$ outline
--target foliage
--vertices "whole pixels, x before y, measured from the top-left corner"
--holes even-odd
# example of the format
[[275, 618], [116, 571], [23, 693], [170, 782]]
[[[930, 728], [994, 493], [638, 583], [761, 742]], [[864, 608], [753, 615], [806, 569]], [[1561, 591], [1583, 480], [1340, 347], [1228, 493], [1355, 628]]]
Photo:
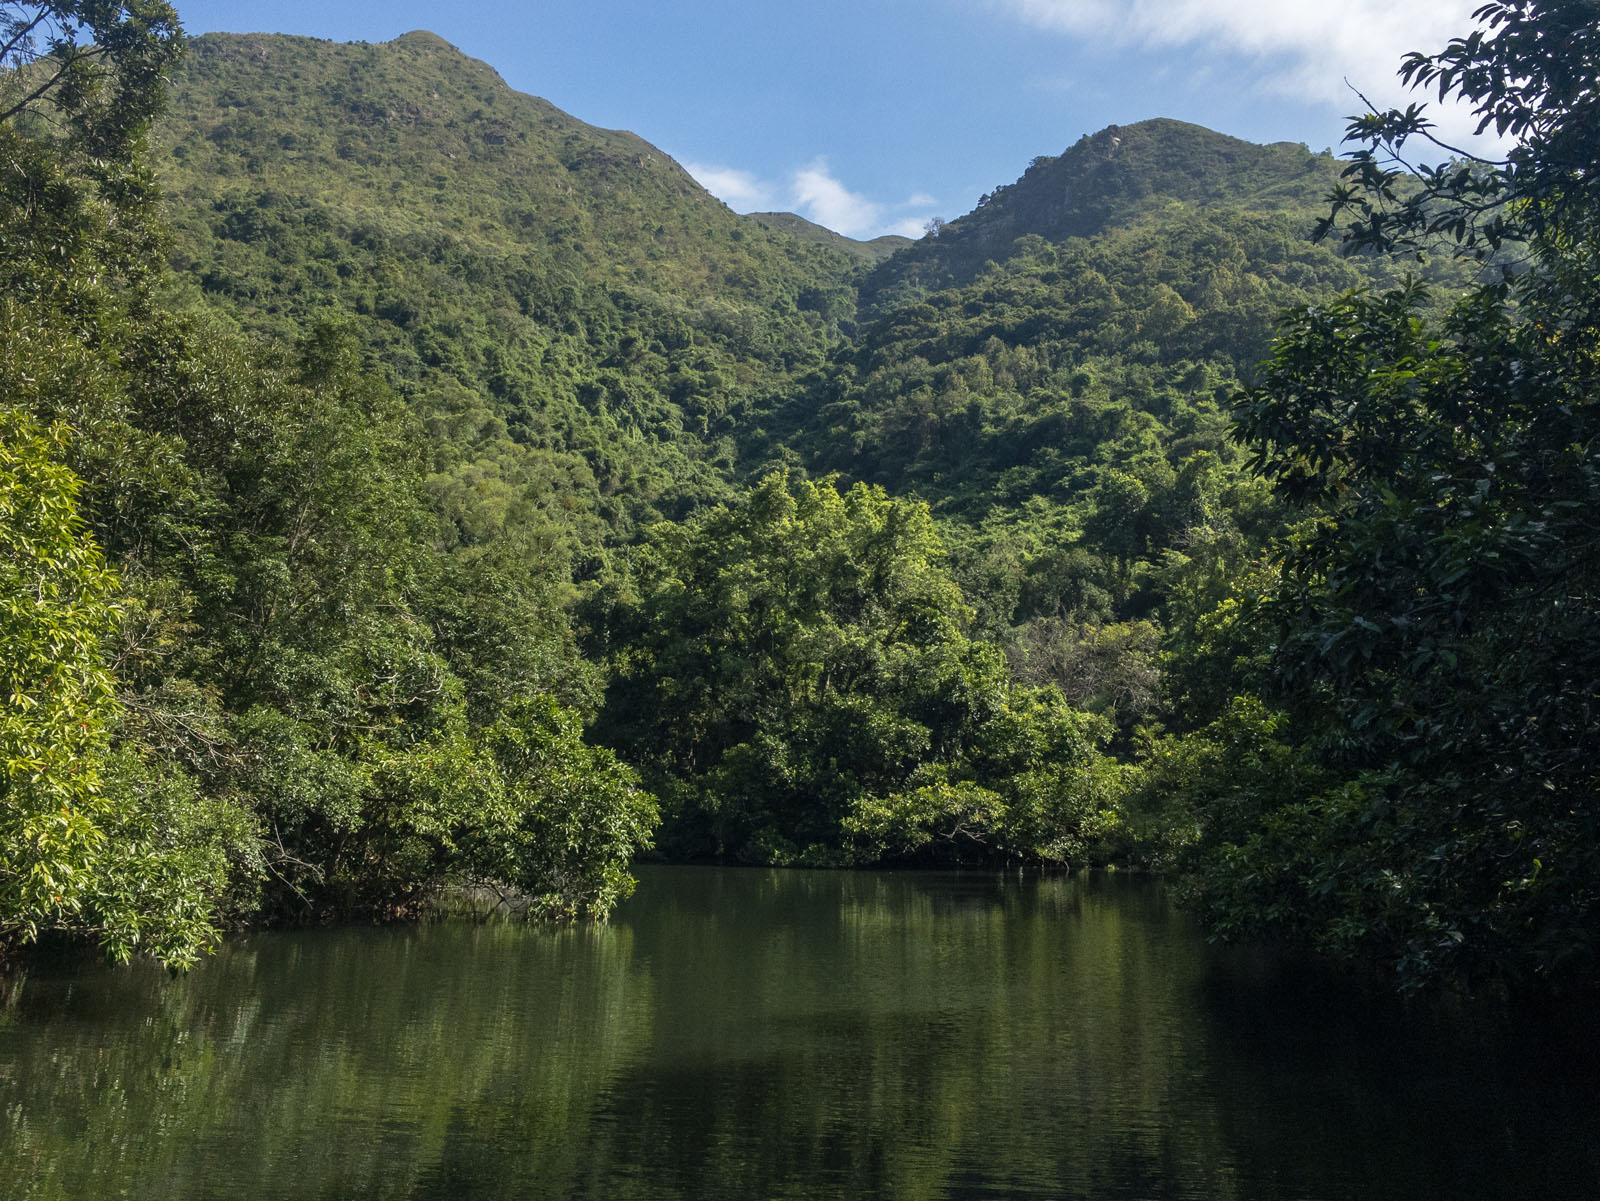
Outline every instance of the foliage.
[[95, 159], [112, 163], [127, 160], [140, 142], [160, 98], [163, 75], [182, 44], [176, 12], [163, 0], [7, 0], [0, 10], [0, 125], [44, 114], [61, 117], [67, 139]]
[[[1600, 861], [1591, 737], [1600, 713], [1600, 547], [1592, 514], [1600, 496], [1595, 399], [1600, 372], [1592, 114], [1595, 58], [1580, 54], [1592, 32], [1593, 5], [1514, 3], [1480, 9], [1482, 28], [1436, 57], [1409, 59], [1405, 75], [1475, 104], [1490, 124], [1526, 136], [1505, 165], [1485, 167], [1483, 191], [1456, 172], [1425, 177], [1428, 205], [1391, 207], [1381, 179], [1351, 230], [1354, 242], [1399, 248], [1441, 230], [1474, 254], [1517, 235], [1532, 256], [1516, 281], [1484, 286], [1429, 321], [1416, 285], [1290, 312], [1259, 386], [1243, 398], [1240, 423], [1260, 469], [1283, 497], [1315, 514], [1304, 537], [1291, 544], [1264, 612], [1277, 625], [1276, 687], [1330, 786], [1262, 809], [1254, 827], [1207, 826], [1200, 889], [1223, 898], [1225, 933], [1283, 929], [1342, 953], [1382, 960], [1407, 987], [1496, 976], [1549, 988], [1594, 976]], [[1371, 142], [1355, 171], [1364, 178], [1387, 137], [1421, 128], [1415, 112], [1360, 120], [1351, 129]]]
[[[1405, 141], [1432, 136], [1421, 108], [1355, 120], [1360, 149], [1340, 181], [1333, 158], [1155, 120], [1087, 137], [915, 244], [856, 246], [784, 214], [738, 219], [637, 137], [585, 127], [423, 33], [378, 47], [232, 35], [196, 38], [183, 65], [170, 8], [131, 4], [6, 5], [0, 98], [0, 394], [5, 398], [9, 593], [54, 587], [49, 605], [11, 603], [0, 645], [18, 697], [79, 681], [6, 718], [7, 760], [49, 767], [7, 775], [7, 864], [57, 865], [7, 882], [1, 925], [12, 942], [50, 927], [184, 963], [226, 922], [410, 913], [449, 886], [490, 887], [555, 917], [607, 912], [661, 812], [665, 853], [804, 863], [1002, 859], [1077, 865], [1118, 855], [1181, 868], [1200, 912], [1225, 936], [1271, 935], [1390, 963], [1405, 984], [1495, 974], [1557, 983], [1591, 974], [1599, 858], [1587, 737], [1597, 710], [1594, 404], [1597, 364], [1593, 2], [1491, 2], [1477, 32], [1405, 65], [1408, 80], [1468, 102], [1517, 144], [1505, 159], [1407, 171]], [[143, 138], [170, 69], [178, 89], [149, 156]], [[1342, 257], [1306, 237], [1319, 212], [1357, 254]], [[20, 832], [61, 816], [54, 844]], [[37, 649], [71, 627], [70, 655]]]
[[303, 38], [209, 35], [194, 40], [175, 78], [175, 104], [157, 132], [173, 224], [172, 258], [187, 299], [223, 313], [250, 332], [286, 340], [336, 310], [361, 346], [363, 359], [423, 417], [433, 435], [435, 486], [451, 498], [451, 519], [466, 533], [486, 522], [534, 520], [584, 548], [726, 496], [734, 409], [752, 397], [768, 398], [817, 365], [854, 310], [850, 255], [778, 234], [726, 210], [665, 155], [631, 134], [595, 129], [509, 87], [490, 69], [420, 31], [381, 45], [339, 45]]
[[658, 528], [640, 569], [638, 599], [615, 605], [602, 626], [615, 666], [601, 728], [610, 743], [636, 754], [670, 804], [666, 837], [679, 852], [725, 854], [762, 862], [840, 863], [923, 852], [936, 835], [957, 853], [1083, 862], [1110, 813], [1112, 789], [1075, 783], [1079, 763], [1092, 776], [1103, 731], [1095, 719], [1068, 711], [1055, 694], [1012, 692], [1000, 654], [967, 638], [961, 594], [940, 565], [942, 553], [926, 506], [896, 501], [862, 484], [848, 489], [775, 473], [762, 480], [740, 504], [713, 509], [686, 525]]
[[94, 508], [94, 459], [110, 447], [97, 405], [108, 393], [102, 338], [126, 318], [128, 298], [147, 279], [156, 235], [153, 196], [140, 156], [144, 128], [161, 103], [161, 76], [179, 45], [176, 17], [165, 3], [5, 5], [3, 21], [5, 75], [0, 78], [0, 279], [0, 394], [4, 394], [0, 572], [6, 600], [0, 652], [5, 662], [4, 888], [0, 890], [0, 949], [51, 932], [96, 939], [117, 959], [143, 949], [177, 965], [189, 961], [216, 938], [216, 902], [226, 888], [227, 844], [249, 840], [237, 813], [198, 806], [184, 776], [149, 770], [138, 752], [118, 741], [126, 719], [109, 666], [123, 609], [116, 575], [102, 560], [103, 531], [89, 532], [81, 510]]
[[112, 685], [100, 652], [100, 640], [115, 618], [110, 604], [116, 583], [76, 511], [77, 479], [57, 461], [55, 443], [65, 438], [64, 430], [45, 431], [17, 412], [0, 410], [0, 689], [5, 695], [0, 717], [0, 848], [0, 939], [31, 939], [62, 916], [82, 910], [105, 838], [97, 819], [105, 808], [99, 772], [107, 724], [113, 714]]
[[[1533, 240], [1593, 239], [1596, 204], [1594, 130], [1600, 115], [1591, 66], [1600, 56], [1600, 13], [1592, 0], [1492, 0], [1474, 14], [1480, 27], [1433, 55], [1412, 52], [1401, 66], [1400, 77], [1414, 88], [1464, 102], [1479, 119], [1477, 130], [1512, 139], [1512, 148], [1503, 160], [1489, 160], [1443, 145], [1434, 134], [1423, 103], [1352, 118], [1347, 141], [1357, 144], [1344, 175], [1350, 182], [1334, 191], [1332, 208], [1319, 227], [1321, 235], [1338, 229], [1348, 244], [1361, 249], [1416, 251], [1446, 238], [1477, 260], [1495, 256], [1505, 244]], [[1443, 165], [1408, 164], [1407, 143], [1415, 140], [1452, 152]]]
[[485, 833], [473, 855], [485, 880], [506, 881], [526, 894], [542, 914], [571, 917], [583, 911], [604, 917], [616, 902], [630, 895], [634, 884], [625, 867], [638, 851], [649, 848], [658, 814], [654, 798], [640, 789], [637, 773], [603, 749], [585, 744], [576, 716], [548, 699], [522, 702], [502, 715], [487, 733], [486, 743], [515, 811], [515, 819]]
[[[1090, 236], [1051, 243], [1031, 232], [966, 281], [878, 310], [816, 388], [776, 413], [770, 427], [814, 470], [838, 469], [927, 500], [941, 520], [954, 573], [978, 613], [978, 634], [1003, 646], [1018, 681], [1057, 684], [1072, 702], [1115, 717], [1120, 749], [1132, 749], [1138, 725], [1159, 721], [1201, 726], [1216, 710], [1165, 669], [1163, 656], [1231, 595], [1230, 581], [1249, 571], [1270, 538], [1285, 529], [1288, 510], [1247, 467], [1230, 434], [1231, 398], [1268, 347], [1276, 315], [1285, 306], [1386, 275], [1377, 262], [1349, 262], [1305, 240], [1312, 197], [1331, 177], [1278, 147], [1266, 152], [1170, 122], [1129, 127], [1114, 166], [1129, 195], [1108, 197]], [[1176, 201], [1153, 162], [1184, 162], [1216, 143], [1217, 150], [1251, 162], [1248, 174], [1266, 184], [1270, 199], [1190, 176]], [[1044, 191], [1031, 176], [963, 221], [975, 239], [1012, 211], [1046, 224]], [[1090, 196], [1108, 159], [1086, 151], [1073, 156], [1071, 182]], [[1434, 272], [1445, 281], [1462, 277], [1446, 263]], [[1206, 670], [1189, 656], [1182, 670]], [[907, 264], [897, 257], [877, 273]]]
[[[126, 553], [145, 579], [166, 583], [159, 622], [186, 627], [143, 637], [177, 642], [182, 656], [124, 655], [124, 683], [144, 721], [167, 732], [171, 751], [191, 764], [218, 796], [238, 796], [262, 824], [266, 911], [298, 916], [408, 911], [452, 878], [482, 878], [484, 847], [509, 840], [497, 857], [502, 883], [546, 899], [546, 908], [603, 913], [624, 890], [626, 857], [649, 839], [650, 807], [606, 753], [581, 746], [575, 716], [559, 702], [583, 703], [591, 685], [573, 666], [565, 617], [548, 597], [550, 561], [534, 557], [538, 548], [502, 541], [445, 556], [434, 545], [419, 430], [394, 395], [358, 370], [353, 348], [334, 331], [321, 329], [286, 363], [241, 362], [227, 339], [201, 341], [179, 327], [132, 387], [209, 437], [183, 440], [192, 508], [162, 502], [143, 515], [129, 496]], [[522, 728], [547, 756], [588, 765], [581, 787], [566, 770], [508, 769], [494, 747]], [[173, 698], [200, 710], [187, 727], [173, 715]], [[541, 725], [524, 716], [542, 695], [547, 708]], [[569, 826], [581, 817], [594, 828], [580, 840]]]
[[[81, 80], [69, 74], [36, 105], [78, 105], [57, 120], [22, 110], [0, 127], [5, 142], [0, 377], [6, 409], [6, 622], [0, 641], [7, 662], [5, 871], [0, 938], [16, 944], [49, 929], [98, 939], [116, 958], [146, 950], [176, 966], [190, 961], [227, 921], [406, 912], [451, 881], [493, 878], [555, 915], [602, 914], [628, 889], [627, 858], [649, 839], [654, 807], [613, 755], [582, 743], [579, 707], [595, 702], [593, 673], [578, 662], [563, 606], [570, 589], [565, 545], [515, 496], [474, 504], [432, 470], [420, 421], [384, 384], [363, 373], [353, 341], [328, 321], [301, 329], [295, 344], [252, 348], [213, 320], [161, 310], [163, 235], [134, 117], [160, 107], [159, 77], [129, 58], [171, 49], [92, 26], [127, 53]], [[121, 141], [89, 138], [102, 91], [127, 99], [140, 79], [139, 107], [121, 114]], [[151, 7], [95, 13], [136, 22], [161, 16]]]

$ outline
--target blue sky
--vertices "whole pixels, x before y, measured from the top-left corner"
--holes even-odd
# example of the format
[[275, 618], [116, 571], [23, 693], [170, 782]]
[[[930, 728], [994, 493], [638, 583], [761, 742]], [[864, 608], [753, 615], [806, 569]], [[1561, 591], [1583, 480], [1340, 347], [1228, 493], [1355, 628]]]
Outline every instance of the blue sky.
[[[859, 0], [768, 1], [476, 0], [472, 3], [174, 0], [188, 31], [287, 32], [343, 40], [385, 41], [413, 29], [429, 29], [496, 68], [511, 86], [543, 97], [589, 124], [632, 130], [674, 157], [735, 210], [790, 209], [853, 237], [918, 232], [930, 216], [956, 217], [972, 208], [981, 194], [1018, 177], [1034, 156], [1058, 153], [1085, 133], [1154, 116], [1176, 117], [1255, 141], [1305, 141], [1314, 151], [1339, 144], [1346, 116], [1361, 105], [1345, 79], [1382, 104], [1401, 98], [1393, 75], [1406, 49], [1436, 49], [1468, 28], [1477, 0]], [[1445, 115], [1440, 127], [1454, 133], [1463, 120]]]

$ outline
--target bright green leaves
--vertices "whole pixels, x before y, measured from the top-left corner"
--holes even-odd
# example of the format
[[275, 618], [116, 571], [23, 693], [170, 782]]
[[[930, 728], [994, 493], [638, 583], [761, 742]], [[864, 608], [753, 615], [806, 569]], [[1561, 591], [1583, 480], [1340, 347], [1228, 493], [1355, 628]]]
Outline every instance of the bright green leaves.
[[0, 410], [0, 781], [0, 950], [54, 930], [96, 940], [116, 959], [146, 950], [175, 965], [187, 962], [215, 938], [215, 900], [226, 890], [229, 849], [250, 843], [248, 821], [235, 810], [209, 809], [195, 795], [186, 774], [150, 767], [130, 751], [109, 752], [109, 736], [120, 715], [102, 650], [117, 623], [116, 580], [77, 512], [78, 479], [57, 461], [67, 435], [63, 427], [45, 428], [11, 410]]
[[[1084, 862], [1099, 826], [1084, 840], [1070, 776], [1075, 759], [1094, 760], [1104, 728], [1059, 702], [1036, 703], [1012, 689], [1001, 653], [967, 638], [968, 609], [942, 566], [942, 552], [926, 508], [860, 484], [850, 489], [774, 474], [761, 481], [741, 502], [658, 531], [642, 567], [639, 600], [614, 605], [606, 626], [616, 669], [601, 727], [610, 742], [640, 757], [667, 804], [666, 845], [684, 853], [720, 853], [762, 862], [844, 863], [937, 853]], [[1038, 777], [1010, 776], [1030, 739], [1052, 743], [1027, 765]], [[1109, 787], [1098, 801], [1114, 805]]]
[[[574, 653], [559, 599], [566, 561], [528, 537], [442, 551], [435, 546], [416, 423], [388, 390], [362, 374], [350, 343], [331, 329], [318, 329], [283, 368], [250, 362], [230, 376], [210, 351], [198, 351], [167, 387], [192, 432], [186, 446], [215, 523], [178, 544], [147, 545], [151, 570], [183, 582], [194, 621], [187, 671], [220, 706], [225, 748], [205, 772], [218, 796], [237, 796], [260, 823], [260, 904], [271, 917], [410, 914], [452, 883], [493, 883], [522, 894], [550, 914], [602, 914], [627, 890], [626, 861], [648, 838], [654, 810], [608, 753], [584, 746], [578, 715], [555, 700], [582, 702], [591, 687]], [[247, 423], [238, 439], [214, 437], [240, 419]]]
[[[93, 335], [73, 334], [69, 314], [6, 309], [0, 371], [35, 408], [70, 412], [81, 433], [72, 449], [100, 541], [129, 582], [123, 622], [114, 621], [99, 553], [75, 515], [75, 480], [35, 425], [7, 415], [6, 608], [0, 639], [18, 702], [7, 710], [7, 857], [0, 936], [14, 942], [47, 927], [98, 940], [116, 957], [146, 950], [179, 966], [207, 947], [225, 921], [412, 913], [452, 883], [492, 880], [553, 915], [603, 915], [628, 888], [627, 859], [648, 840], [655, 809], [611, 754], [583, 744], [579, 715], [555, 702], [584, 703], [595, 687], [576, 656], [562, 601], [569, 588], [564, 553], [521, 531], [441, 550], [417, 423], [389, 390], [364, 375], [349, 342], [330, 329], [313, 330], [295, 356], [255, 353], [210, 325], [152, 314], [78, 313]], [[516, 763], [499, 754], [512, 728], [533, 748]], [[115, 663], [121, 715], [111, 730], [113, 683], [101, 659]]]
[[476, 868], [484, 877], [509, 883], [529, 897], [536, 911], [551, 916], [603, 915], [632, 892], [633, 882], [625, 870], [631, 857], [649, 847], [658, 816], [655, 799], [639, 787], [638, 774], [605, 749], [586, 745], [576, 716], [548, 699], [512, 705], [486, 733], [484, 742], [496, 768], [508, 811], [505, 821], [484, 831], [472, 852]]
[[[848, 491], [772, 474], [736, 506], [716, 508], [688, 526], [660, 530], [641, 569], [642, 602], [614, 607], [607, 632], [629, 648], [619, 655], [604, 723], [613, 744], [706, 792], [691, 804], [710, 844], [743, 854], [760, 844], [762, 858], [829, 857], [837, 852], [838, 820], [857, 796], [902, 779], [930, 749], [935, 736], [927, 723], [934, 703], [964, 704], [960, 662], [939, 665], [940, 653], [959, 641], [964, 614], [958, 591], [937, 565], [938, 545], [925, 507], [897, 503], [862, 485]], [[958, 678], [943, 693], [935, 676], [953, 670]]]
[[14, 410], [0, 410], [0, 768], [0, 940], [31, 939], [58, 916], [77, 913], [91, 889], [103, 838], [97, 819], [104, 809], [99, 771], [108, 722], [113, 718], [112, 682], [100, 655], [100, 641], [114, 622], [114, 579], [76, 510], [77, 479], [56, 459], [67, 432], [59, 427], [47, 431]]

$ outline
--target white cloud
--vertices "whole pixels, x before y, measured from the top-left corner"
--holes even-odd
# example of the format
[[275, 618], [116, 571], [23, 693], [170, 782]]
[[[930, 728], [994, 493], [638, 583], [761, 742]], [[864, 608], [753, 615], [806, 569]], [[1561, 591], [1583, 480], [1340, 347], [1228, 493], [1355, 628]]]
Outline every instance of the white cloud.
[[793, 178], [793, 193], [797, 210], [810, 220], [849, 237], [859, 237], [876, 231], [883, 218], [884, 206], [850, 190], [829, 171], [826, 160], [819, 158], [810, 165], [795, 172]]
[[[1345, 80], [1382, 106], [1423, 97], [1406, 95], [1394, 75], [1408, 51], [1434, 52], [1472, 28], [1471, 14], [1482, 0], [1282, 0], [1027, 0], [993, 0], [1036, 27], [1084, 38], [1161, 48], [1196, 47], [1213, 54], [1238, 55], [1254, 60], [1260, 73], [1254, 82], [1269, 92], [1353, 111], [1360, 105]], [[1452, 136], [1474, 124], [1463, 111], [1440, 110], [1432, 116]]]
[[874, 236], [889, 234], [900, 235], [916, 239], [920, 239], [926, 231], [928, 217], [905, 218], [891, 223], [886, 227], [879, 230]]
[[[883, 204], [850, 189], [831, 171], [826, 158], [819, 158], [792, 173], [786, 184], [772, 183], [751, 172], [727, 166], [685, 161], [682, 166], [708, 191], [739, 212], [791, 210], [824, 227], [853, 238], [867, 239], [889, 233], [920, 237], [936, 198], [920, 191], [899, 204]], [[905, 216], [907, 209], [922, 210], [922, 216]]]
[[707, 190], [735, 210], [740, 212], [767, 211], [777, 207], [777, 193], [774, 187], [749, 172], [729, 167], [689, 162], [684, 162], [684, 169]]

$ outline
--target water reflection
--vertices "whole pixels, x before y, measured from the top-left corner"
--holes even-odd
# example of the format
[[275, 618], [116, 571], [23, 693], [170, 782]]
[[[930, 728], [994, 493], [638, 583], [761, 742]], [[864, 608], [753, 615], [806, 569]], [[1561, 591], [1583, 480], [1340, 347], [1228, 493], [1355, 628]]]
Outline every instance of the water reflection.
[[11, 981], [0, 1019], [0, 1197], [475, 1198], [956, 1197], [1384, 1198], [1596, 1195], [1600, 1095], [1573, 1060], [1588, 1034], [1549, 1035], [1403, 1011], [1342, 984], [1206, 946], [1150, 880], [653, 868], [610, 927], [562, 931], [466, 925], [251, 936], [176, 982], [153, 969], [56, 968]]

